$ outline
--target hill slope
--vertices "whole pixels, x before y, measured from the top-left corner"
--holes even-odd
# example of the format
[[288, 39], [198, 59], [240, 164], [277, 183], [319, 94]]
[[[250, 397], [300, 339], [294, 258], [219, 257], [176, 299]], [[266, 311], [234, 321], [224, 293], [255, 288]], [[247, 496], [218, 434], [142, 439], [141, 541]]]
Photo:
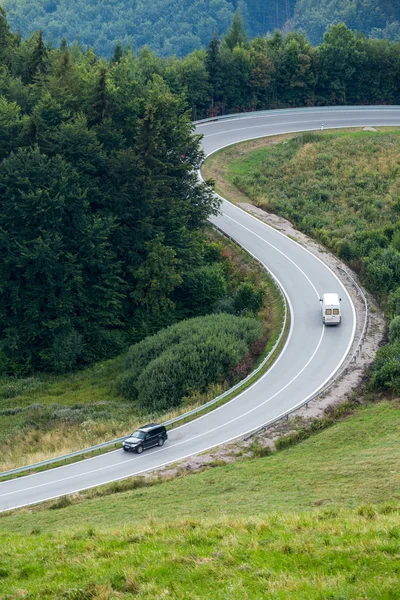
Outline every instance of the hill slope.
[[394, 40], [400, 40], [400, 0], [298, 0], [295, 9], [294, 26], [305, 31], [309, 40], [314, 44], [319, 44], [322, 40], [325, 31], [329, 25], [344, 22], [351, 29], [359, 31], [369, 37], [387, 37]]
[[[400, 447], [400, 413], [398, 403], [383, 402], [358, 409], [357, 413], [298, 445], [264, 458], [247, 460], [194, 475], [115, 494], [110, 492], [125, 488], [123, 484], [114, 484], [88, 493], [89, 498], [75, 505], [55, 500], [52, 509], [25, 509], [0, 518], [0, 564], [1, 592], [5, 595], [29, 592], [29, 598], [109, 599], [120, 598], [249, 598], [320, 600], [328, 598], [354, 599], [394, 599], [399, 597], [398, 564], [398, 545], [400, 537], [399, 471]], [[141, 485], [137, 477], [130, 486]]]
[[368, 36], [400, 40], [400, 6], [398, 0], [296, 0], [156, 0], [150, 3], [140, 0], [93, 0], [89, 2], [76, 0], [1, 0], [0, 4], [6, 8], [12, 30], [20, 30], [24, 38], [37, 29], [44, 30], [47, 39], [57, 46], [64, 35], [70, 43], [77, 39], [81, 44], [95, 47], [101, 55], [110, 56], [118, 40], [125, 44], [129, 44], [135, 49], [148, 45], [160, 55], [167, 56], [174, 54], [182, 56], [207, 45], [215, 30], [220, 36], [226, 33], [236, 9], [241, 11], [250, 37], [273, 32], [275, 28], [302, 29], [313, 44], [319, 44], [327, 27], [332, 23], [345, 22], [349, 28], [358, 30]]

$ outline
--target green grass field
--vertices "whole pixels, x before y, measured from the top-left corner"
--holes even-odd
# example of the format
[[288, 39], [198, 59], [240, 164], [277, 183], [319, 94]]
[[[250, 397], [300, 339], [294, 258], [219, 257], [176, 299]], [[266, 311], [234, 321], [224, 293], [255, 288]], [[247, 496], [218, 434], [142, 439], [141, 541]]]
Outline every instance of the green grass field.
[[400, 129], [387, 128], [381, 131], [373, 132], [346, 130], [335, 132], [320, 132], [281, 136], [252, 141], [226, 148], [208, 159], [203, 169], [205, 176], [217, 180], [217, 190], [228, 195], [231, 200], [252, 202], [259, 207], [287, 218], [304, 232], [313, 236], [335, 252], [339, 251], [343, 240], [352, 241], [357, 235], [376, 228], [394, 227], [399, 220], [400, 166]]
[[400, 405], [395, 402], [383, 401], [359, 408], [352, 415], [297, 445], [264, 458], [245, 459], [228, 466], [218, 466], [195, 475], [190, 475], [121, 493], [109, 494], [113, 487], [88, 492], [88, 497], [75, 499], [72, 504], [55, 501], [47, 508], [24, 509], [0, 518], [0, 598], [18, 598], [17, 590], [27, 590], [29, 598], [200, 598], [347, 599], [397, 599], [400, 595], [399, 575], [400, 511]]

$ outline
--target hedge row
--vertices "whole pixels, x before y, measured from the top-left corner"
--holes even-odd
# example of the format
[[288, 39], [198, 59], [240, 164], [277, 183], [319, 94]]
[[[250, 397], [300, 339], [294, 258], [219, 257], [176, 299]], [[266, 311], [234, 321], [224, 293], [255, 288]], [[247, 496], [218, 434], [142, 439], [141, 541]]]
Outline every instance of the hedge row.
[[162, 330], [155, 335], [147, 338], [131, 347], [126, 360], [124, 373], [116, 381], [118, 392], [128, 398], [137, 400], [140, 405], [148, 409], [156, 411], [163, 410], [178, 406], [183, 398], [197, 391], [204, 392], [211, 383], [222, 381], [249, 351], [249, 345], [260, 337], [262, 333], [261, 323], [254, 318], [220, 313], [187, 320]]

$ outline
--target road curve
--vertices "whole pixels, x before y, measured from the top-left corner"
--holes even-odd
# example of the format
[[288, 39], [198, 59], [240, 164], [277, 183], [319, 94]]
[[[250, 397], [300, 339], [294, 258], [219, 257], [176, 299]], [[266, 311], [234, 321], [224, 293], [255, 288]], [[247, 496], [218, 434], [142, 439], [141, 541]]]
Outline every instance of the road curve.
[[[210, 413], [171, 431], [166, 446], [146, 451], [143, 455], [128, 454], [118, 450], [74, 464], [0, 483], [0, 512], [54, 498], [158, 468], [232, 440], [264, 424], [300, 404], [322, 386], [337, 370], [344, 360], [353, 340], [355, 328], [355, 311], [348, 294], [335, 275], [321, 261], [295, 242], [228, 202], [224, 202], [221, 215], [212, 219], [217, 225], [264, 263], [280, 281], [289, 299], [292, 318], [288, 339], [280, 356], [271, 369], [249, 388], [228, 403]], [[328, 128], [369, 126], [400, 125], [400, 107], [349, 107], [345, 108], [295, 109], [243, 115], [196, 125], [198, 132], [204, 134], [203, 147], [207, 155], [225, 146], [248, 139], [283, 133]], [[338, 328], [324, 328], [321, 323], [319, 297], [326, 291], [339, 293], [342, 299], [343, 322]]]

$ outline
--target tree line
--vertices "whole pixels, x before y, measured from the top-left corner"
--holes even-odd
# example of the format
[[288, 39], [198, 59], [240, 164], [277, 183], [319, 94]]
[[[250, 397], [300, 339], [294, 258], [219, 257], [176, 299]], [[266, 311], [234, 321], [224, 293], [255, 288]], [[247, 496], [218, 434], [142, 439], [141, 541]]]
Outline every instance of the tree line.
[[347, 104], [397, 104], [400, 100], [400, 42], [391, 42], [386, 39], [370, 39], [349, 29], [342, 23], [333, 26], [325, 33], [323, 43], [314, 48], [302, 33], [293, 32], [283, 35], [279, 30], [268, 36], [258, 37], [248, 41], [242, 17], [237, 12], [227, 33], [221, 39], [215, 33], [205, 50], [196, 51], [181, 59], [174, 57], [165, 59], [144, 48], [136, 55], [117, 43], [112, 60], [120, 60], [142, 66], [146, 65], [146, 70], [160, 75], [171, 90], [184, 96], [192, 111], [193, 120], [236, 112], [290, 107]]

